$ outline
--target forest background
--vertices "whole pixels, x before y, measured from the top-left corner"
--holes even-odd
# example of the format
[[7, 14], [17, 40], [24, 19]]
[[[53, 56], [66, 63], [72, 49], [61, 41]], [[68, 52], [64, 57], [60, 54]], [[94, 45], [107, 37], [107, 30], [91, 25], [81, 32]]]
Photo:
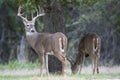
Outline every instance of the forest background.
[[[31, 14], [36, 14], [36, 9], [39, 6], [45, 10], [46, 15], [37, 19], [36, 24], [36, 28], [38, 32], [49, 32], [53, 33], [59, 31], [63, 32], [68, 38], [68, 42], [67, 55], [69, 57], [74, 56], [77, 52], [77, 46], [79, 41], [83, 35], [90, 32], [94, 32], [98, 34], [102, 40], [101, 45], [101, 50], [100, 65], [109, 66], [115, 65], [119, 65], [120, 63], [120, 0], [0, 0], [0, 64], [2, 64], [6, 65], [11, 61], [16, 61], [20, 62], [23, 61], [28, 62], [32, 62], [34, 63], [38, 58], [38, 56], [30, 46], [27, 42], [25, 36], [25, 30], [24, 25], [22, 21], [17, 15], [17, 11], [20, 4], [23, 8], [23, 13], [24, 11], [26, 15], [27, 14], [28, 19], [31, 19]], [[60, 20], [55, 18], [61, 18]], [[49, 24], [52, 23], [51, 25]]]

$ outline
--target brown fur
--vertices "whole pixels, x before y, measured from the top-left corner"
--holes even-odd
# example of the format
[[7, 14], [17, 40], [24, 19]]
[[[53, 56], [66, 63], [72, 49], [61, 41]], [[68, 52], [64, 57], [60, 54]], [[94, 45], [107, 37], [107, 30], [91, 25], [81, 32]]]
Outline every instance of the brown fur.
[[[40, 59], [41, 64], [42, 66], [44, 62], [43, 57], [48, 54], [45, 53], [53, 51], [55, 56], [63, 63], [61, 64], [65, 66], [61, 66], [63, 67], [63, 70], [65, 68], [66, 62], [66, 49], [67, 45], [66, 47], [67, 43], [67, 38], [63, 33], [59, 32], [53, 34], [45, 33], [35, 33], [32, 35], [26, 35], [28, 41], [32, 47], [38, 54]], [[62, 38], [62, 45], [63, 43], [62, 47], [65, 51], [63, 52], [60, 51], [59, 40], [59, 38]], [[62, 71], [63, 75], [65, 72], [64, 71], [66, 70], [64, 70]]]
[[[26, 36], [27, 40], [33, 49], [35, 50], [39, 57], [40, 61], [40, 74], [42, 77], [42, 68], [44, 63], [44, 59], [46, 62], [46, 66], [47, 64], [46, 69], [48, 75], [48, 63], [47, 58], [48, 58], [47, 54], [48, 55], [47, 53], [53, 52], [56, 57], [62, 62], [62, 72], [63, 76], [65, 74], [66, 60], [66, 52], [67, 42], [67, 38], [63, 33], [59, 32], [53, 34], [47, 33], [38, 33], [35, 29], [35, 19], [40, 16], [42, 16], [45, 14], [43, 13], [39, 14], [30, 21], [27, 20], [27, 18], [24, 18], [21, 13], [21, 7], [19, 7], [18, 12], [18, 14], [17, 15], [22, 19], [25, 26]], [[59, 41], [60, 38], [60, 43]], [[60, 50], [62, 49], [63, 51]]]
[[94, 74], [96, 70], [98, 74], [99, 72], [99, 67], [98, 69], [99, 62], [98, 64], [100, 56], [101, 41], [100, 37], [95, 33], [89, 33], [87, 34], [83, 37], [82, 38], [79, 43], [78, 48], [78, 53], [76, 58], [74, 62], [72, 63], [71, 68], [73, 73], [77, 73], [79, 71], [79, 67], [80, 65], [80, 70], [81, 72], [83, 62], [84, 62], [85, 57], [86, 57], [90, 56], [92, 60], [93, 66], [93, 74]]

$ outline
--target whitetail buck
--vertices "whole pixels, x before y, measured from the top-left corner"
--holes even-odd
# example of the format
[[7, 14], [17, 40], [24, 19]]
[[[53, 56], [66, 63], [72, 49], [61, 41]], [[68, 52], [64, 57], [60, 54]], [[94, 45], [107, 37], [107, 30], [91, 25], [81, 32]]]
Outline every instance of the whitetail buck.
[[31, 19], [33, 20], [30, 21], [26, 19], [28, 18], [23, 17], [21, 13], [21, 7], [19, 7], [17, 16], [18, 16], [22, 19], [25, 26], [26, 36], [27, 40], [31, 46], [36, 52], [38, 55], [40, 59], [40, 75], [42, 75], [42, 70], [44, 62], [45, 59], [46, 67], [46, 71], [49, 76], [48, 67], [48, 54], [55, 55], [62, 63], [62, 72], [63, 76], [65, 74], [66, 60], [66, 52], [67, 42], [67, 38], [63, 33], [59, 32], [53, 34], [47, 33], [38, 33], [36, 30], [34, 24], [35, 26], [35, 20], [40, 16], [46, 15], [42, 11], [40, 12], [37, 11], [37, 16]]
[[98, 69], [100, 54], [101, 44], [101, 40], [99, 36], [97, 34], [93, 33], [89, 33], [87, 34], [83, 37], [82, 38], [79, 43], [78, 48], [78, 54], [76, 56], [75, 60], [73, 60], [69, 58], [68, 57], [69, 62], [70, 60], [72, 73], [78, 73], [80, 70], [81, 72], [82, 66], [84, 62], [85, 57], [86, 57], [90, 56], [92, 60], [93, 66], [93, 74], [94, 74], [96, 70], [98, 74], [99, 72], [99, 67]]

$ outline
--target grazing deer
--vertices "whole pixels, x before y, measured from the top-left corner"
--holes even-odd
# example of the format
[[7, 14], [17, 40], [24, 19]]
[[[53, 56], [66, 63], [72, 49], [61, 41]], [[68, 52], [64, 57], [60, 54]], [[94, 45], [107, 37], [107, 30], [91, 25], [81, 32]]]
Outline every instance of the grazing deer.
[[38, 33], [36, 30], [34, 24], [35, 26], [35, 20], [40, 16], [46, 15], [42, 11], [40, 12], [37, 11], [37, 16], [31, 19], [33, 20], [30, 21], [26, 19], [28, 18], [23, 17], [21, 13], [21, 7], [19, 7], [17, 16], [19, 16], [22, 20], [25, 26], [26, 36], [27, 40], [31, 46], [36, 52], [38, 55], [40, 59], [40, 74], [42, 77], [42, 70], [44, 62], [45, 59], [45, 61], [46, 71], [49, 76], [48, 67], [48, 57], [49, 53], [51, 55], [55, 55], [62, 63], [62, 72], [63, 76], [65, 74], [66, 60], [66, 52], [67, 42], [67, 38], [63, 33], [59, 32], [53, 34], [47, 33]]
[[101, 44], [101, 40], [99, 36], [97, 34], [93, 33], [89, 33], [87, 34], [83, 37], [82, 38], [79, 43], [78, 48], [78, 55], [77, 53], [76, 57], [74, 61], [72, 59], [68, 58], [67, 58], [70, 63], [71, 63], [71, 67], [72, 73], [76, 73], [80, 71], [81, 71], [82, 67], [82, 66], [84, 62], [85, 57], [86, 57], [90, 56], [92, 60], [93, 66], [93, 74], [94, 74], [96, 70], [98, 74], [99, 72], [99, 68], [98, 67], [99, 63], [97, 62], [99, 62], [100, 54]]

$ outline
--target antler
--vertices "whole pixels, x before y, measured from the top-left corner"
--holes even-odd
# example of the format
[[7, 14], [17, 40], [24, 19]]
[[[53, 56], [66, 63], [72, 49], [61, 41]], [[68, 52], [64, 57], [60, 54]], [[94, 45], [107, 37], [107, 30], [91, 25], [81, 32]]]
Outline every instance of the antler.
[[24, 20], [27, 21], [27, 18], [24, 18], [22, 15], [25, 13], [21, 14], [21, 6], [19, 6], [18, 11], [17, 17], [18, 16]]
[[72, 66], [74, 63], [74, 62], [72, 58], [67, 56], [67, 59], [70, 63]]
[[46, 15], [45, 14], [43, 9], [42, 8], [41, 10], [39, 6], [39, 12], [37, 8], [36, 10], [37, 12], [37, 16], [32, 19], [34, 21], [40, 16]]

